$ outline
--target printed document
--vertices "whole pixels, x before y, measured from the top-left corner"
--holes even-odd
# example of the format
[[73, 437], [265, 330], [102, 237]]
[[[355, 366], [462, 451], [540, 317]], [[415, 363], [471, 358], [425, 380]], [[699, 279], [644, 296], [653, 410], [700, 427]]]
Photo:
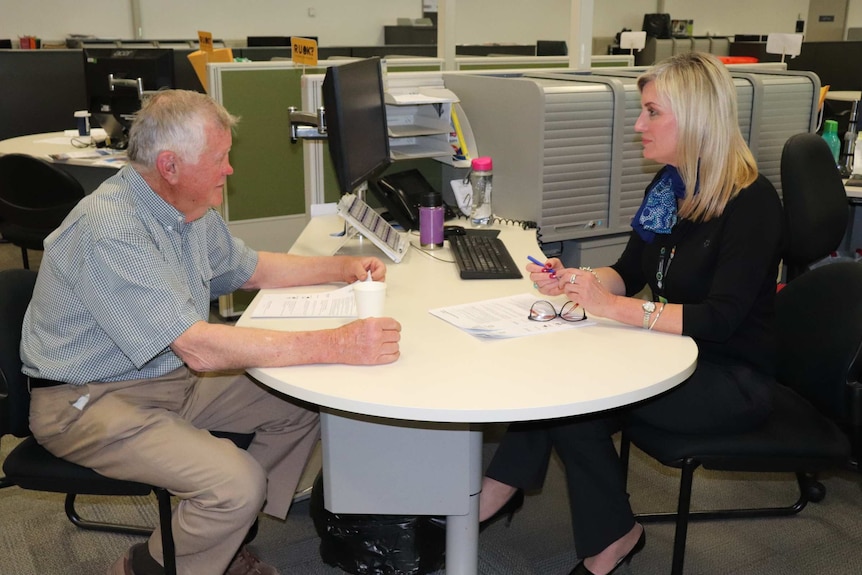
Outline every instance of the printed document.
[[312, 317], [357, 317], [352, 285], [348, 285], [335, 290], [312, 293], [264, 293], [251, 314], [251, 318], [289, 318]]
[[[542, 297], [534, 293], [527, 293], [518, 295], [429, 310], [431, 314], [477, 337], [494, 339], [511, 338], [567, 330], [596, 324], [588, 319], [576, 322], [570, 322], [558, 318], [545, 322], [539, 322], [528, 319], [531, 305]], [[558, 310], [565, 301], [558, 302], [551, 300]]]

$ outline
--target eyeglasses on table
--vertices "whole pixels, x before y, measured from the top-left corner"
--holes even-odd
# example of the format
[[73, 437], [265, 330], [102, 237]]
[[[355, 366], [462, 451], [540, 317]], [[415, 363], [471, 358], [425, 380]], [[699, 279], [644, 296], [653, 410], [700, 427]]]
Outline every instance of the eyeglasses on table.
[[529, 311], [528, 319], [533, 321], [544, 322], [552, 321], [558, 317], [564, 321], [573, 322], [583, 321], [587, 318], [585, 310], [574, 302], [570, 301], [566, 302], [558, 312], [551, 302], [544, 300], [540, 300], [533, 303]]

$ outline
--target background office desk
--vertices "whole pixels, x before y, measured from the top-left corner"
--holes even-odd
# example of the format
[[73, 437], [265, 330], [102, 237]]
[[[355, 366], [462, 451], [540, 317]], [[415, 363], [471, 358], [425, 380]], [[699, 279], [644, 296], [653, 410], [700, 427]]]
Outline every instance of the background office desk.
[[72, 145], [72, 137], [64, 135], [64, 131], [21, 136], [0, 141], [0, 155], [14, 153], [26, 154], [44, 159], [53, 163], [77, 179], [83, 187], [86, 193], [92, 192], [106, 179], [115, 173], [124, 164], [125, 152], [117, 152], [99, 159], [72, 159], [64, 161], [56, 161], [50, 156], [52, 155], [96, 150], [93, 148], [79, 148]]
[[848, 102], [859, 101], [862, 97], [862, 92], [858, 91], [829, 91], [826, 95], [826, 99], [830, 100]]
[[[482, 341], [429, 314], [427, 309], [534, 291], [529, 280], [460, 281], [455, 264], [436, 260], [413, 247], [400, 264], [388, 263], [386, 313], [402, 322], [401, 357], [395, 364], [369, 367], [320, 365], [250, 370], [251, 375], [277, 391], [320, 405], [323, 435], [324, 480], [327, 509], [337, 513], [369, 513], [411, 515], [448, 515], [446, 569], [449, 575], [476, 574], [478, 558], [478, 495], [482, 474], [481, 423], [546, 419], [587, 413], [627, 405], [668, 390], [688, 377], [696, 367], [696, 346], [690, 338], [655, 333], [602, 320], [595, 325], [560, 332], [505, 340]], [[290, 251], [305, 255], [334, 254], [341, 241], [328, 235], [343, 228], [341, 220], [333, 216], [313, 218]], [[330, 328], [347, 322], [343, 319], [251, 319], [259, 295], [239, 320], [238, 325], [293, 330]], [[505, 225], [501, 234], [516, 262], [527, 262], [527, 254], [542, 257], [533, 232]], [[452, 261], [447, 249], [433, 252], [435, 256]]]

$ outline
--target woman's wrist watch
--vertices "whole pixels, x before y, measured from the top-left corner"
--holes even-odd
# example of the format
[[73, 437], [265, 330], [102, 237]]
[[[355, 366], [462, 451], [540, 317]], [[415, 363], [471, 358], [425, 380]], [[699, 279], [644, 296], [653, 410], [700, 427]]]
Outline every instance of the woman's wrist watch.
[[650, 325], [650, 318], [652, 314], [656, 310], [656, 306], [655, 302], [651, 301], [646, 301], [642, 304], [642, 308], [644, 312], [642, 328], [649, 329]]

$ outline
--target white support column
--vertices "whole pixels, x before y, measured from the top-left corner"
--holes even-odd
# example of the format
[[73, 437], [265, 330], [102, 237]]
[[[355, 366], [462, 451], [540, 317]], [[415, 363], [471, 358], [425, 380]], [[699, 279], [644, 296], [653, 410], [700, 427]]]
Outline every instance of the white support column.
[[143, 39], [143, 30], [141, 20], [141, 6], [140, 4], [141, 0], [130, 0], [130, 4], [132, 21], [132, 34], [134, 39]]
[[574, 69], [587, 70], [591, 67], [592, 45], [592, 35], [594, 8], [594, 0], [571, 0], [570, 16], [571, 20], [570, 33], [568, 44], [569, 62], [570, 67]]
[[456, 40], [455, 0], [439, 0], [437, 4], [438, 8], [437, 31], [437, 57], [443, 60], [443, 70], [455, 70]]

